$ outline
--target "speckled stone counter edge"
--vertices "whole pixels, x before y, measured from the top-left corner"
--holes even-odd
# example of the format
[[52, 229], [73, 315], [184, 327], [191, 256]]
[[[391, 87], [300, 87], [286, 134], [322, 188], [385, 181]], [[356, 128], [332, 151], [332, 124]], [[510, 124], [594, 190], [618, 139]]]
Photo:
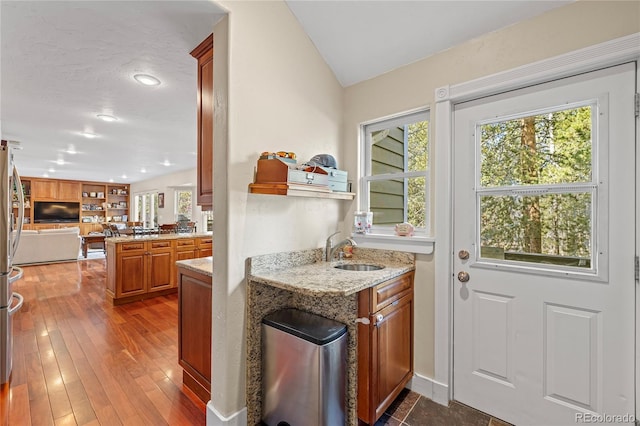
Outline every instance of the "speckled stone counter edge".
[[[262, 390], [262, 332], [261, 321], [266, 315], [286, 307], [293, 307], [346, 323], [348, 330], [347, 357], [347, 378], [346, 425], [358, 425], [357, 412], [357, 330], [355, 321], [357, 317], [357, 293], [346, 296], [326, 295], [312, 295], [286, 290], [252, 280], [252, 275], [315, 263], [321, 261], [323, 253], [322, 248], [304, 251], [258, 256], [248, 259], [246, 267], [247, 277], [247, 299], [246, 310], [247, 322], [246, 397], [248, 425], [259, 425], [261, 420]], [[359, 248], [354, 253], [359, 261], [367, 261], [384, 264], [389, 262], [415, 264], [414, 254]]]
[[213, 261], [211, 256], [208, 257], [191, 259], [181, 260], [175, 262], [178, 267], [180, 267], [191, 270], [195, 272], [203, 274], [212, 277], [213, 271]]

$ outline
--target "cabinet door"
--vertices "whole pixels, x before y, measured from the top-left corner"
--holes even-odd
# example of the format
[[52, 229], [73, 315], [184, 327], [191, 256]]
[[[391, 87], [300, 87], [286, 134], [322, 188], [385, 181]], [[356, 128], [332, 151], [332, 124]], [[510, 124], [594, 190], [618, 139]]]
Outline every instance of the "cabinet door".
[[148, 267], [148, 290], [149, 292], [167, 289], [173, 286], [174, 280], [174, 262], [173, 249], [169, 241], [158, 241], [149, 243], [151, 247], [148, 253], [149, 260]]
[[64, 201], [79, 201], [81, 194], [81, 186], [80, 182], [75, 182], [59, 181], [58, 184], [58, 192], [57, 199]]
[[32, 182], [32, 199], [54, 200], [58, 200], [58, 182], [50, 180], [46, 180], [34, 179]]
[[[211, 360], [211, 326], [212, 304], [212, 291], [211, 278], [203, 275], [181, 269], [179, 283], [179, 364], [202, 386], [192, 389], [205, 400], [210, 400]], [[201, 388], [203, 392], [198, 392]]]
[[124, 253], [118, 255], [118, 267], [117, 269], [119, 278], [116, 284], [116, 298], [136, 295], [141, 294], [146, 292], [145, 283], [145, 265], [147, 260], [147, 256], [145, 250], [138, 250], [130, 252]]
[[411, 378], [413, 374], [413, 293], [410, 293], [377, 313], [373, 315], [374, 323], [372, 330], [373, 353], [377, 355], [373, 357], [373, 376], [377, 382], [373, 387], [374, 393], [373, 397], [376, 408], [376, 417], [382, 415], [384, 411], [397, 396]]
[[197, 127], [198, 131], [197, 152], [197, 204], [206, 209], [211, 209], [213, 200], [213, 113], [214, 106], [213, 101], [213, 36], [211, 35], [192, 51], [191, 55], [198, 59], [198, 87], [197, 110]]

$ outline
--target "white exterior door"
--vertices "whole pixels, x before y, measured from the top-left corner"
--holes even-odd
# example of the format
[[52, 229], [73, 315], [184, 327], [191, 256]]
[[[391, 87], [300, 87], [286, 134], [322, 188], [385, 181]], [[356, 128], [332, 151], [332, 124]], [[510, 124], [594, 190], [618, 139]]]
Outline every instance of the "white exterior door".
[[597, 421], [601, 424], [617, 424], [633, 419], [635, 399], [635, 273], [635, 128], [634, 99], [636, 75], [635, 64], [627, 64], [518, 91], [456, 105], [454, 112], [454, 270], [453, 287], [454, 328], [453, 399], [518, 425], [565, 425]]

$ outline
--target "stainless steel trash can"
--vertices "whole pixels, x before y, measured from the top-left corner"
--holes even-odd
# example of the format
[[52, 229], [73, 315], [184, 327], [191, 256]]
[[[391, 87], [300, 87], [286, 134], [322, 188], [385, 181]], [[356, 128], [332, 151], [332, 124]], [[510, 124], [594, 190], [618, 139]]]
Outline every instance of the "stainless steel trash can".
[[262, 420], [269, 426], [325, 426], [345, 425], [346, 365], [347, 343], [346, 325], [317, 315], [291, 308], [287, 308], [270, 314], [262, 320], [263, 370], [263, 403]]

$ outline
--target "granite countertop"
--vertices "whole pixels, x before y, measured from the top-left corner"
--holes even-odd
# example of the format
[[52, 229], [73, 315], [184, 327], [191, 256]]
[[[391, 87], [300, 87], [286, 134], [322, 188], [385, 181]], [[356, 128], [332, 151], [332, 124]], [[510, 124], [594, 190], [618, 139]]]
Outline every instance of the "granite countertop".
[[211, 256], [207, 257], [193, 259], [181, 260], [175, 262], [177, 266], [212, 277], [213, 269], [213, 260]]
[[[249, 276], [252, 281], [295, 292], [312, 295], [348, 296], [415, 269], [414, 255], [397, 255], [387, 251], [368, 249], [354, 250], [354, 258], [350, 260], [327, 262], [320, 260], [317, 255], [314, 263], [294, 264], [281, 263], [282, 268], [253, 268]], [[372, 271], [354, 271], [338, 269], [333, 266], [343, 263], [354, 263], [384, 265], [383, 269]], [[273, 259], [274, 264], [278, 266], [278, 259]]]
[[203, 232], [199, 233], [179, 233], [155, 234], [133, 235], [115, 237], [111, 237], [105, 238], [105, 243], [119, 243], [136, 241], [159, 240], [170, 240], [188, 238], [195, 238], [212, 237], [212, 233], [208, 232], [204, 233]]

